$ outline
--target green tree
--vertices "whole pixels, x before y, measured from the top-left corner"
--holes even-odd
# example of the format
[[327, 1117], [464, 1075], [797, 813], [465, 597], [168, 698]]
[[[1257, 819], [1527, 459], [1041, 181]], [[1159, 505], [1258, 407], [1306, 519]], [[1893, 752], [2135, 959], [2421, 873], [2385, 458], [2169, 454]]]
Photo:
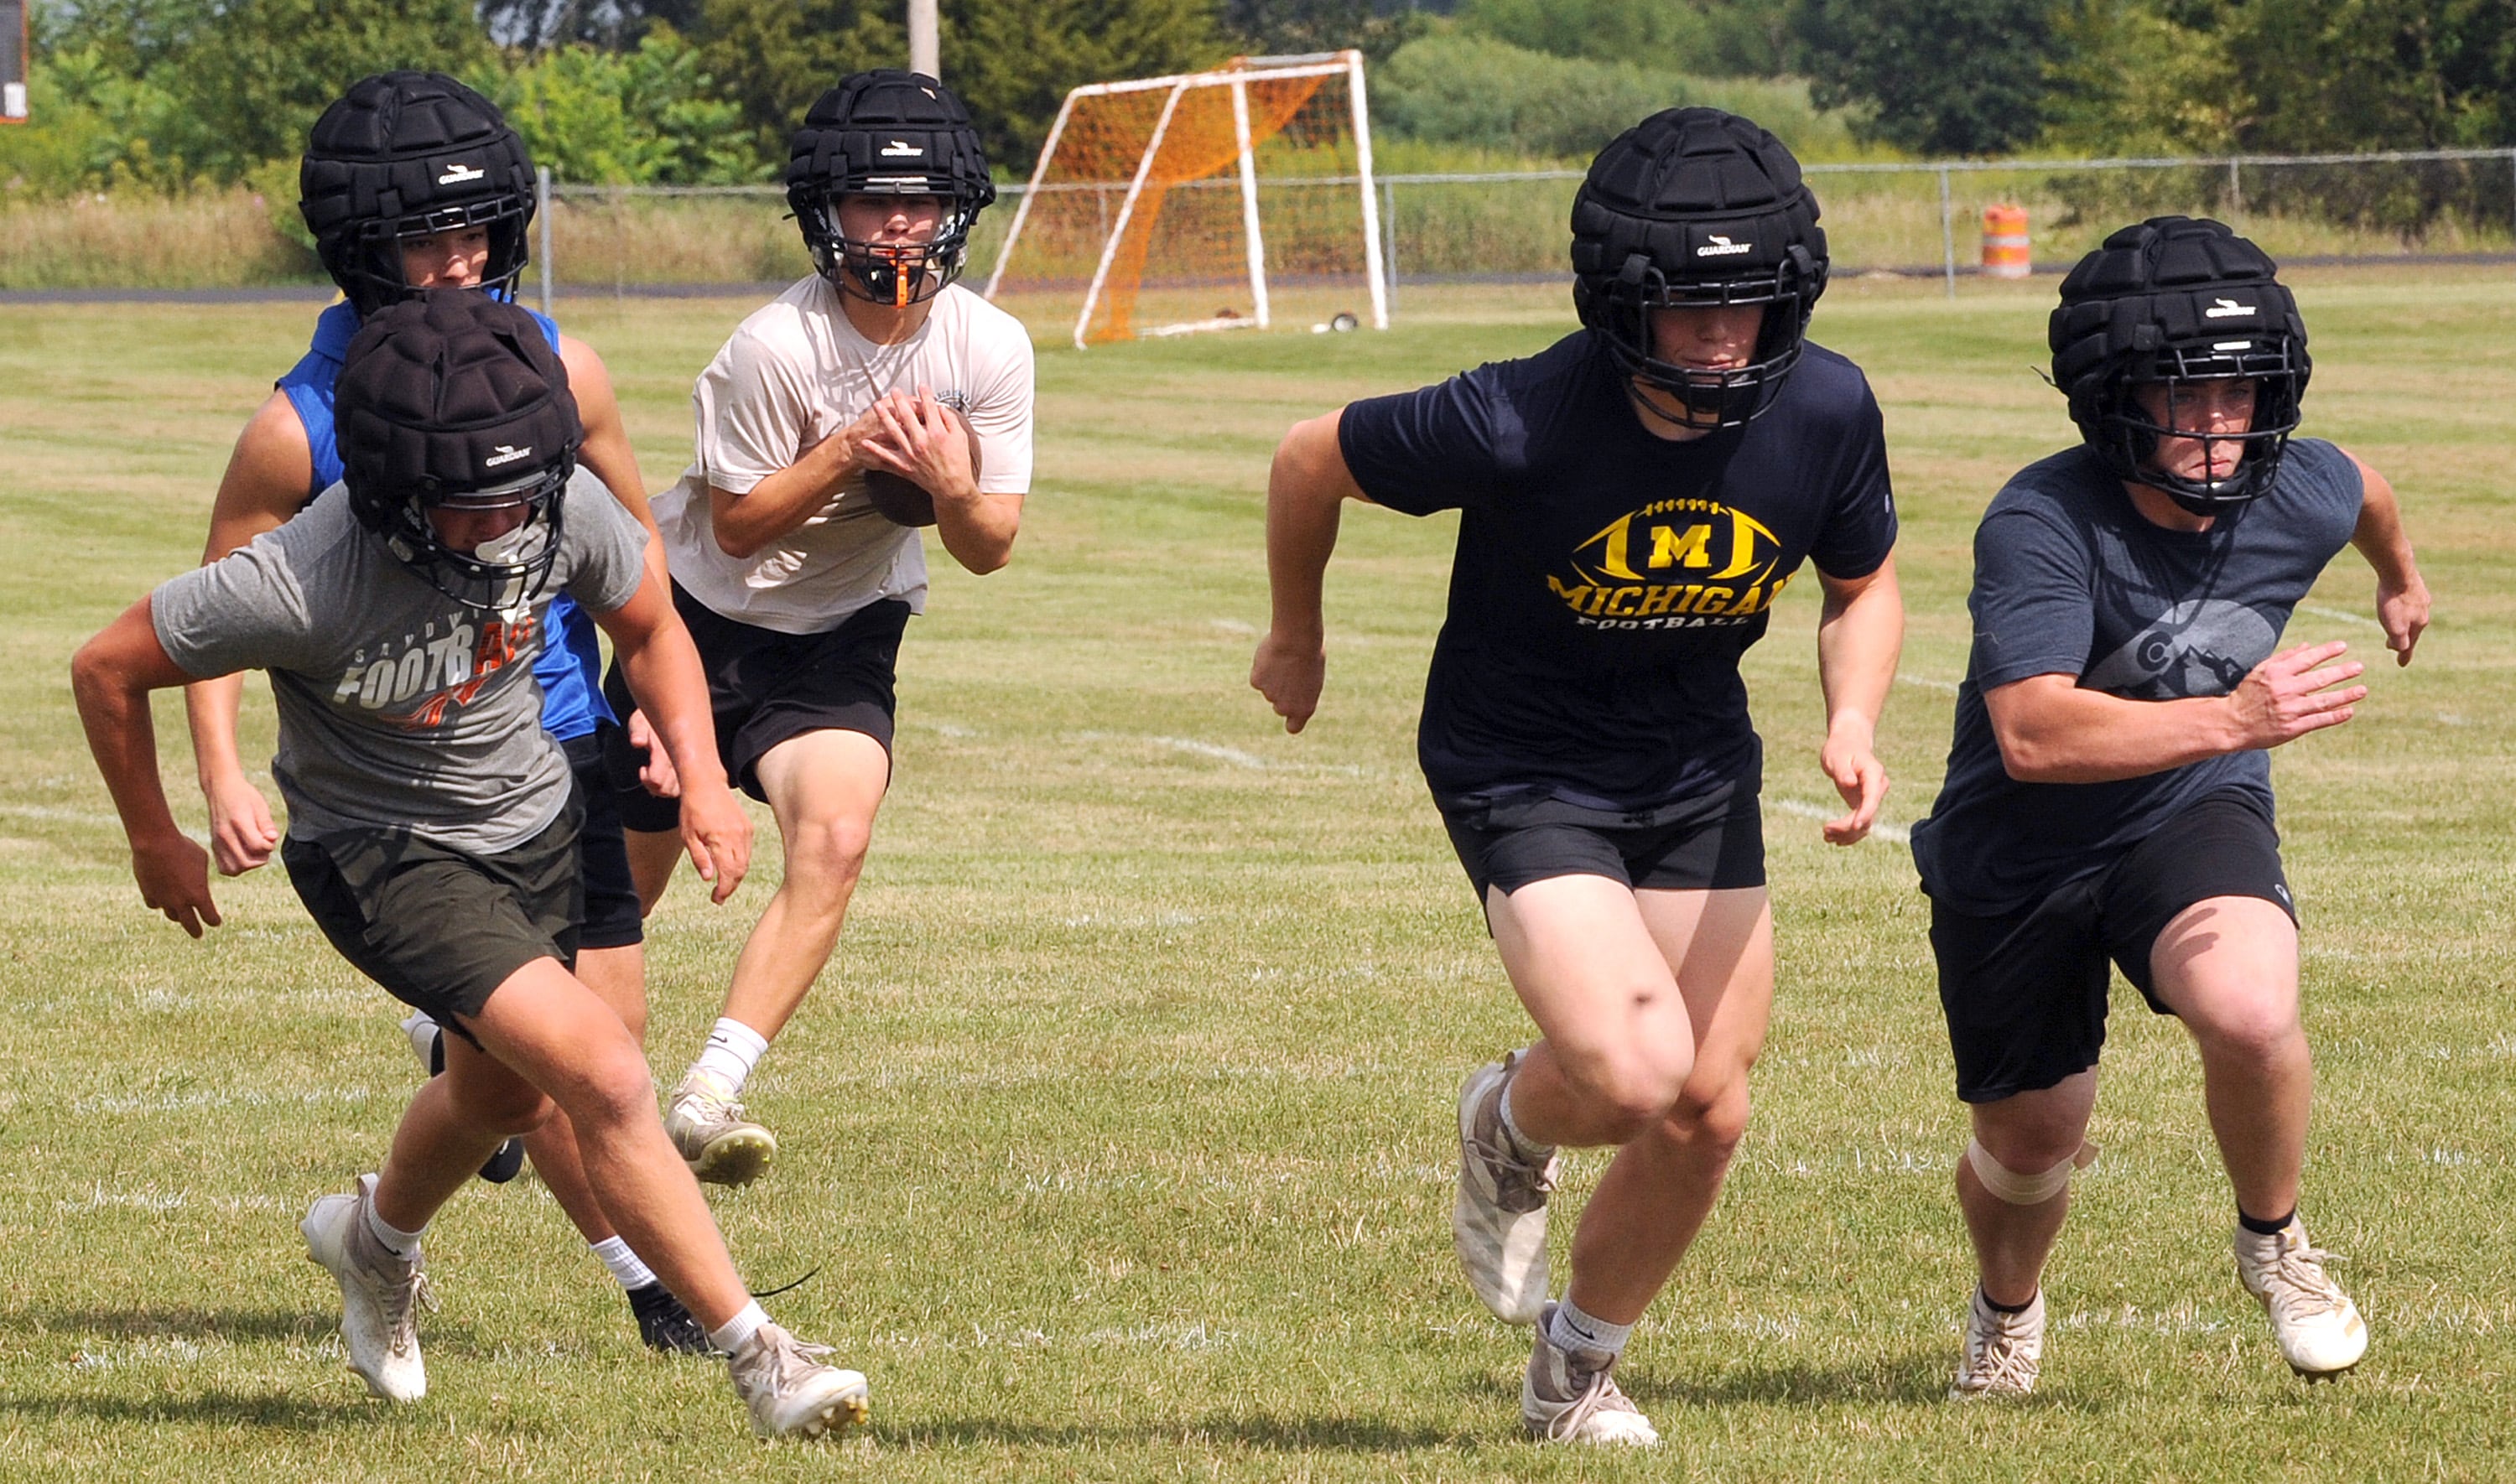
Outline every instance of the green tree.
[[1225, 27], [1252, 55], [1285, 55], [1350, 49], [1361, 50], [1373, 64], [1384, 61], [1404, 43], [1428, 30], [1428, 19], [1418, 10], [1376, 4], [1371, 0], [1228, 0], [1222, 17]]
[[812, 103], [845, 75], [865, 68], [905, 64], [904, 7], [892, 0], [704, 0], [694, 33], [701, 69], [715, 80], [721, 98], [734, 104], [763, 170], [785, 163], [789, 137]]
[[580, 42], [556, 48], [509, 67], [491, 69], [470, 80], [501, 106], [537, 162], [565, 181], [600, 184], [724, 184], [759, 179], [766, 171], [741, 130], [737, 106], [715, 96], [711, 79], [700, 69], [698, 52], [667, 27], [656, 27], [632, 52], [616, 55]]
[[1195, 69], [1218, 63], [1236, 50], [1222, 31], [1214, 0], [943, 0], [942, 64], [957, 92], [968, 103], [985, 140], [990, 160], [1001, 170], [1027, 174], [1068, 91], [1077, 85]]
[[2035, 140], [2043, 132], [2059, 37], [2055, 25], [2056, 0], [1798, 0], [1791, 19], [1818, 103], [1824, 107], [1859, 105], [1869, 109], [1869, 135], [1925, 154], [1996, 154]]

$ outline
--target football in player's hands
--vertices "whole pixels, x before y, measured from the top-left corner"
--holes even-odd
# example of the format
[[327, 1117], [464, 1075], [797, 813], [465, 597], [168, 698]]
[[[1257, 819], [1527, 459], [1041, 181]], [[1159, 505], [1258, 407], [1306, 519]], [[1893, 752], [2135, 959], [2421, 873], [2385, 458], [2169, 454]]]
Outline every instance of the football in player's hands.
[[[879, 468], [867, 468], [862, 474], [866, 497], [879, 515], [896, 524], [907, 527], [932, 526], [937, 520], [932, 494], [909, 477]], [[971, 472], [975, 480], [981, 470], [980, 438], [975, 429], [962, 420], [969, 446]]]

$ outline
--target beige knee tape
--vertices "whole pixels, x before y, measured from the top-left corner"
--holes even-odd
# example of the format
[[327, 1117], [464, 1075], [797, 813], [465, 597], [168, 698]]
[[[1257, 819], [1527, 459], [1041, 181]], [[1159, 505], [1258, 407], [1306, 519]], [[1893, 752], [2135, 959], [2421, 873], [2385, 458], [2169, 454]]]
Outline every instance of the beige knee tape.
[[2099, 1153], [2098, 1146], [2084, 1142], [2074, 1157], [2038, 1174], [2023, 1175], [2004, 1167], [1977, 1140], [1970, 1140], [1964, 1155], [1985, 1189], [2005, 1203], [2022, 1206], [2041, 1205], [2066, 1191], [2076, 1172], [2093, 1163]]

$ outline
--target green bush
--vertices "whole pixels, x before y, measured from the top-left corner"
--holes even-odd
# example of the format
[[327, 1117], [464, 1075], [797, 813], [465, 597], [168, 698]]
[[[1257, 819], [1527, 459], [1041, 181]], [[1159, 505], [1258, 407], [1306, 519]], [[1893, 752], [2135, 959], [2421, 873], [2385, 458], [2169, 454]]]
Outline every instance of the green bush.
[[1845, 114], [1821, 112], [1810, 103], [1804, 86], [1789, 80], [1698, 77], [1623, 62], [1556, 57], [1478, 35], [1456, 32], [1423, 37], [1400, 49], [1370, 82], [1375, 124], [1398, 136], [1547, 158], [1585, 160], [1616, 135], [1651, 113], [1669, 106], [1698, 103], [1724, 107], [1750, 117], [1776, 133], [1804, 158], [1839, 158], [1858, 154]]

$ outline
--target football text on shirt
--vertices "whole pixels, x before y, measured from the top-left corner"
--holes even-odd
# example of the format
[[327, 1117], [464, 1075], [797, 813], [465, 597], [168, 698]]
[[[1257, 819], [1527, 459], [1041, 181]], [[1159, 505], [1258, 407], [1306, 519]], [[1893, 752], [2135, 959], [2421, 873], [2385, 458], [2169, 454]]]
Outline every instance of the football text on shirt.
[[419, 633], [354, 653], [331, 696], [334, 705], [357, 704], [363, 710], [381, 712], [425, 697], [392, 719], [413, 730], [440, 725], [449, 708], [472, 702], [495, 673], [527, 658], [535, 651], [536, 622], [529, 612], [512, 623], [492, 616], [476, 624], [459, 614], [427, 623]]
[[1768, 609], [1790, 580], [1774, 574], [1782, 554], [1776, 533], [1746, 513], [1704, 498], [1656, 501], [1625, 515], [1580, 544], [1570, 556], [1571, 578], [1548, 574], [1548, 586], [1585, 627], [1627, 629], [1701, 628], [1745, 622]]

